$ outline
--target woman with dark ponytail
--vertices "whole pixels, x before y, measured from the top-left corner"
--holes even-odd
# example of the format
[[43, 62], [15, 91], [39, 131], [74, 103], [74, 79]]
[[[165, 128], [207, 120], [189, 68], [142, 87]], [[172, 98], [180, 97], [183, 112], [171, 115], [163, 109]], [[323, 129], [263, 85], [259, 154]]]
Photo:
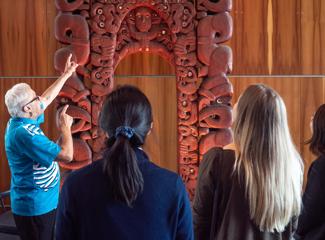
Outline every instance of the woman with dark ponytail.
[[181, 179], [177, 174], [161, 168], [152, 163], [141, 147], [145, 142], [146, 137], [150, 132], [153, 120], [151, 106], [146, 96], [137, 88], [130, 86], [123, 86], [112, 92], [107, 98], [102, 108], [100, 119], [100, 126], [106, 133], [108, 137], [102, 160], [97, 161], [90, 165], [69, 175], [62, 189], [58, 210], [56, 234], [57, 240], [72, 239], [83, 239], [142, 240], [193, 239], [192, 216], [188, 197]]

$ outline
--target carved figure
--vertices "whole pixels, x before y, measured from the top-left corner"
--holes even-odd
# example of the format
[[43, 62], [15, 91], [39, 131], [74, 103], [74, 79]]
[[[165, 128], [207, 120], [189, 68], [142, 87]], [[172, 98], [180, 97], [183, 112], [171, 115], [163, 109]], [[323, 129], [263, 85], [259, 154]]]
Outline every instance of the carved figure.
[[66, 103], [71, 104], [70, 113], [75, 119], [73, 126], [74, 138], [74, 143], [76, 151], [73, 163], [61, 166], [70, 169], [76, 169], [100, 158], [102, 145], [106, 140], [105, 135], [98, 126], [98, 119], [104, 99], [112, 90], [114, 86], [114, 71], [121, 60], [128, 55], [137, 52], [149, 52], [158, 54], [175, 66], [176, 74], [178, 125], [178, 154], [179, 172], [183, 179], [191, 197], [194, 194], [199, 162], [203, 154], [213, 147], [225, 145], [231, 141], [231, 132], [229, 128], [232, 120], [230, 101], [233, 93], [232, 85], [225, 75], [232, 70], [232, 54], [230, 48], [221, 44], [230, 39], [232, 32], [232, 20], [229, 13], [232, 4], [231, 0], [212, 1], [208, 0], [198, 0], [195, 7], [193, 0], [172, 1], [152, 0], [91, 0], [78, 0], [74, 1], [56, 0], [56, 6], [59, 11], [55, 23], [55, 36], [64, 46], [55, 53], [55, 67], [58, 71], [62, 71], [63, 61], [69, 53], [73, 53], [74, 59], [80, 66], [64, 87], [58, 98], [59, 108]]

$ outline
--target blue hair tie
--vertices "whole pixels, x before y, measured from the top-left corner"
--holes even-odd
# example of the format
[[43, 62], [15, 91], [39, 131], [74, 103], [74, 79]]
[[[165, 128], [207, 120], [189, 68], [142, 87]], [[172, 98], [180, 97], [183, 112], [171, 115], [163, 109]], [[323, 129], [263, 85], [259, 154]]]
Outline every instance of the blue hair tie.
[[134, 134], [134, 129], [128, 126], [121, 126], [117, 128], [116, 127], [115, 134], [115, 138], [116, 138], [120, 135], [127, 137], [129, 139], [131, 139]]

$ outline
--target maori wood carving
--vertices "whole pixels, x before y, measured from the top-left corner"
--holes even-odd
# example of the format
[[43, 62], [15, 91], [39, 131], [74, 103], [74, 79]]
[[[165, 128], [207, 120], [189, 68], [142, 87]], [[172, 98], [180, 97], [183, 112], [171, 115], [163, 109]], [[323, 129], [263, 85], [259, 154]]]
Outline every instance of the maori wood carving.
[[61, 164], [61, 167], [68, 169], [78, 169], [100, 158], [103, 145], [105, 141], [105, 135], [98, 125], [98, 118], [104, 99], [112, 90], [114, 86], [114, 72], [120, 61], [128, 55], [137, 52], [148, 52], [159, 54], [167, 61], [176, 66], [176, 76], [178, 120], [178, 155], [179, 173], [182, 177], [190, 195], [194, 194], [199, 164], [203, 154], [215, 146], [223, 146], [231, 142], [231, 136], [230, 127], [232, 118], [230, 102], [233, 94], [232, 86], [226, 75], [232, 69], [232, 55], [231, 48], [221, 44], [230, 39], [232, 32], [232, 20], [229, 12], [231, 8], [231, 0], [172, 0], [77, 0], [73, 1], [61, 0], [56, 0], [56, 5], [58, 12], [55, 22], [55, 38], [64, 45], [55, 54], [55, 67], [57, 71], [63, 72], [65, 60], [71, 52], [75, 61], [80, 65], [76, 73], [67, 82], [58, 97], [58, 112], [64, 103], [70, 105], [68, 112], [75, 120], [72, 128], [75, 148], [74, 161], [69, 164]]

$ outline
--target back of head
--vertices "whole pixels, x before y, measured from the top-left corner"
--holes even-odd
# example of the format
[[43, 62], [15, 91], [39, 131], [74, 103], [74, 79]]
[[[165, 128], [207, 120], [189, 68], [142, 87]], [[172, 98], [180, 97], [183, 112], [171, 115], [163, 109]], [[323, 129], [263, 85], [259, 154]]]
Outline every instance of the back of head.
[[31, 95], [31, 89], [29, 85], [25, 83], [20, 83], [15, 85], [5, 93], [5, 103], [7, 107], [8, 111], [12, 118], [13, 117], [23, 117], [24, 113], [22, 110], [23, 105], [28, 101], [28, 99]]
[[250, 85], [244, 92], [238, 101], [236, 115], [233, 128], [235, 144], [238, 150], [236, 161], [235, 169], [245, 180], [245, 185], [246, 195], [249, 205], [251, 218], [262, 231], [275, 232], [273, 231], [282, 232], [293, 216], [299, 216], [301, 204], [301, 191], [303, 175], [303, 165], [300, 156], [295, 147], [292, 141], [288, 127], [286, 109], [283, 100], [276, 91], [262, 84]]
[[316, 156], [325, 155], [325, 104], [322, 104], [317, 110], [313, 118], [312, 125], [312, 136], [310, 140], [306, 143], [310, 143], [310, 149]]
[[129, 207], [135, 201], [138, 195], [143, 189], [143, 178], [138, 166], [135, 152], [135, 148], [143, 145], [147, 135], [151, 128], [152, 118], [152, 112], [150, 103], [146, 96], [137, 88], [130, 86], [123, 86], [112, 92], [107, 98], [102, 108], [100, 119], [100, 126], [108, 135], [107, 149], [104, 155], [105, 160], [104, 167], [104, 171], [108, 178], [110, 189], [114, 199], [126, 203]]

